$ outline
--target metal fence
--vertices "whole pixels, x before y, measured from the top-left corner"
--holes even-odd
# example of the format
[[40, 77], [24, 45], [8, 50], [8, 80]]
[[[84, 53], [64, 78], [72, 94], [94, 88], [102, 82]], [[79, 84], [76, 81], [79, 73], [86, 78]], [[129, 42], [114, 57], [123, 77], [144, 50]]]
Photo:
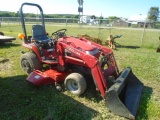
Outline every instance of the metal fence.
[[[45, 18], [45, 25], [48, 26], [61, 26], [61, 28], [65, 28], [69, 29], [71, 27], [75, 27], [76, 29], [76, 31], [71, 31], [72, 34], [75, 35], [79, 33], [82, 34], [86, 34], [91, 35], [98, 38], [105, 40], [109, 34], [119, 34], [123, 35], [123, 40], [129, 40], [127, 39], [131, 37], [132, 41], [128, 41], [128, 45], [136, 45], [140, 46], [144, 45], [150, 47], [154, 46], [155, 49], [158, 44], [159, 44], [159, 40], [158, 39], [160, 35], [160, 22], [150, 22], [146, 23], [140, 22], [130, 22], [123, 20], [119, 19], [115, 20], [107, 19], [99, 19], [87, 21], [80, 21], [80, 19], [70, 18]], [[0, 29], [5, 26], [10, 31], [16, 32], [16, 30], [17, 26], [21, 26], [20, 18], [18, 17], [0, 17]], [[39, 18], [25, 18], [25, 21], [27, 25], [37, 24], [41, 22], [41, 19]], [[88, 29], [84, 31], [84, 29], [78, 29], [80, 28], [86, 28]], [[98, 28], [93, 30], [95, 31], [92, 31], [92, 28]], [[106, 36], [105, 38], [100, 36]], [[147, 40], [147, 44], [145, 45], [145, 43]], [[138, 31], [139, 32], [134, 32], [134, 31]], [[131, 32], [130, 34], [128, 33]]]
[[[88, 20], [90, 21], [86, 20], [80, 21], [80, 19], [74, 18], [43, 18], [45, 19], [45, 23], [48, 24], [56, 24], [73, 25], [71, 24], [79, 26], [80, 25], [96, 26], [103, 27], [121, 27], [138, 28], [142, 28], [146, 27], [144, 28], [156, 29], [160, 29], [160, 21], [156, 22], [139, 22], [130, 21], [119, 19], [114, 20], [112, 19], [102, 19]], [[5, 24], [14, 24], [19, 23], [20, 25], [20, 18], [18, 17], [0, 17], [0, 25]], [[25, 22], [27, 22], [27, 24], [34, 24], [40, 22], [41, 19], [39, 18], [25, 18]]]

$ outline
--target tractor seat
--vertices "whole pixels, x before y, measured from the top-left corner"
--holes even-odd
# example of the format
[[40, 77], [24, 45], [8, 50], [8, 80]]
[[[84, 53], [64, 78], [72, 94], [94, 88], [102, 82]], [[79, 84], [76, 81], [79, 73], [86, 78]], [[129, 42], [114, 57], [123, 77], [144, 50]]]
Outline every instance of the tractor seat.
[[44, 26], [40, 25], [33, 25], [32, 28], [32, 39], [33, 39], [40, 43], [48, 43], [51, 39], [47, 36]]

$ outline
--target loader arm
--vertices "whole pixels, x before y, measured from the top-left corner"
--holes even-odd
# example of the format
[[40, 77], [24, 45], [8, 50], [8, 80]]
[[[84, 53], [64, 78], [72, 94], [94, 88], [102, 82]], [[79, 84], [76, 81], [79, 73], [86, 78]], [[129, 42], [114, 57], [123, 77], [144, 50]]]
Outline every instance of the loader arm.
[[112, 50], [101, 45], [91, 41], [88, 41], [88, 40], [84, 38], [80, 38], [80, 40], [85, 42], [89, 42], [93, 45], [96, 46], [103, 55], [103, 56], [107, 56], [110, 55], [110, 62], [111, 60], [114, 67], [115, 67], [116, 72], [117, 76], [119, 74], [119, 70], [115, 59], [114, 56], [113, 51]]

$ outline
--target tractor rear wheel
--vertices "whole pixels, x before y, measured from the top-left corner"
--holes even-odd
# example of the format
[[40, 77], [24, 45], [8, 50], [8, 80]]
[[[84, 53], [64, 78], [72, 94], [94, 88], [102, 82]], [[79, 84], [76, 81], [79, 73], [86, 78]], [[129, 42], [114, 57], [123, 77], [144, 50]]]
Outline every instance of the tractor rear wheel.
[[37, 54], [35, 54], [31, 52], [28, 52], [24, 54], [21, 56], [21, 67], [23, 71], [27, 74], [30, 74], [34, 69], [39, 70], [43, 69], [42, 68], [42, 64], [36, 55]]
[[82, 75], [78, 73], [71, 73], [71, 74], [67, 76], [64, 83], [67, 90], [68, 90], [73, 94], [77, 95], [81, 95], [86, 89], [86, 85], [87, 87], [86, 81]]

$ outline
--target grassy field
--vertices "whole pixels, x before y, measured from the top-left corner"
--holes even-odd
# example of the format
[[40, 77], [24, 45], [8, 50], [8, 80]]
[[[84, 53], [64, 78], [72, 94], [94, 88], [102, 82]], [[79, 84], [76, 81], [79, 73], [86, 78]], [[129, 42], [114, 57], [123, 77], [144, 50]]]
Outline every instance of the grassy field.
[[[115, 115], [108, 110], [105, 104], [100, 95], [100, 93], [96, 92], [93, 86], [89, 86], [86, 92], [81, 96], [75, 96], [66, 91], [62, 92], [58, 92], [53, 85], [50, 85], [37, 87], [28, 83], [26, 80], [27, 75], [23, 73], [20, 67], [20, 58], [22, 50], [27, 51], [21, 45], [21, 41], [17, 37], [18, 33], [22, 32], [20, 25], [10, 26], [1, 26], [0, 31], [4, 31], [5, 35], [12, 36], [17, 38], [13, 43], [8, 43], [0, 47], [0, 111], [0, 119], [3, 120], [60, 120], [69, 120], [73, 119], [78, 120], [112, 120], [125, 120], [125, 118]], [[77, 34], [87, 34], [94, 37], [99, 37], [104, 43], [107, 37], [110, 33], [114, 35], [120, 34], [123, 36], [116, 40], [118, 44], [117, 50], [114, 50], [115, 57], [120, 70], [121, 71], [129, 65], [132, 69], [134, 74], [143, 82], [145, 86], [142, 95], [136, 119], [139, 120], [158, 120], [160, 117], [160, 53], [156, 53], [156, 49], [158, 46], [158, 38], [160, 34], [160, 31], [147, 29], [144, 35], [143, 43], [141, 44], [143, 29], [109, 28], [104, 28], [99, 30], [98, 28], [86, 27], [81, 28], [77, 27], [73, 27], [67, 26], [67, 34], [73, 36], [77, 36]], [[65, 28], [66, 26], [56, 26], [46, 25], [46, 28], [49, 33], [50, 34], [58, 29]], [[31, 35], [31, 27], [29, 24], [27, 27], [27, 32]]]

